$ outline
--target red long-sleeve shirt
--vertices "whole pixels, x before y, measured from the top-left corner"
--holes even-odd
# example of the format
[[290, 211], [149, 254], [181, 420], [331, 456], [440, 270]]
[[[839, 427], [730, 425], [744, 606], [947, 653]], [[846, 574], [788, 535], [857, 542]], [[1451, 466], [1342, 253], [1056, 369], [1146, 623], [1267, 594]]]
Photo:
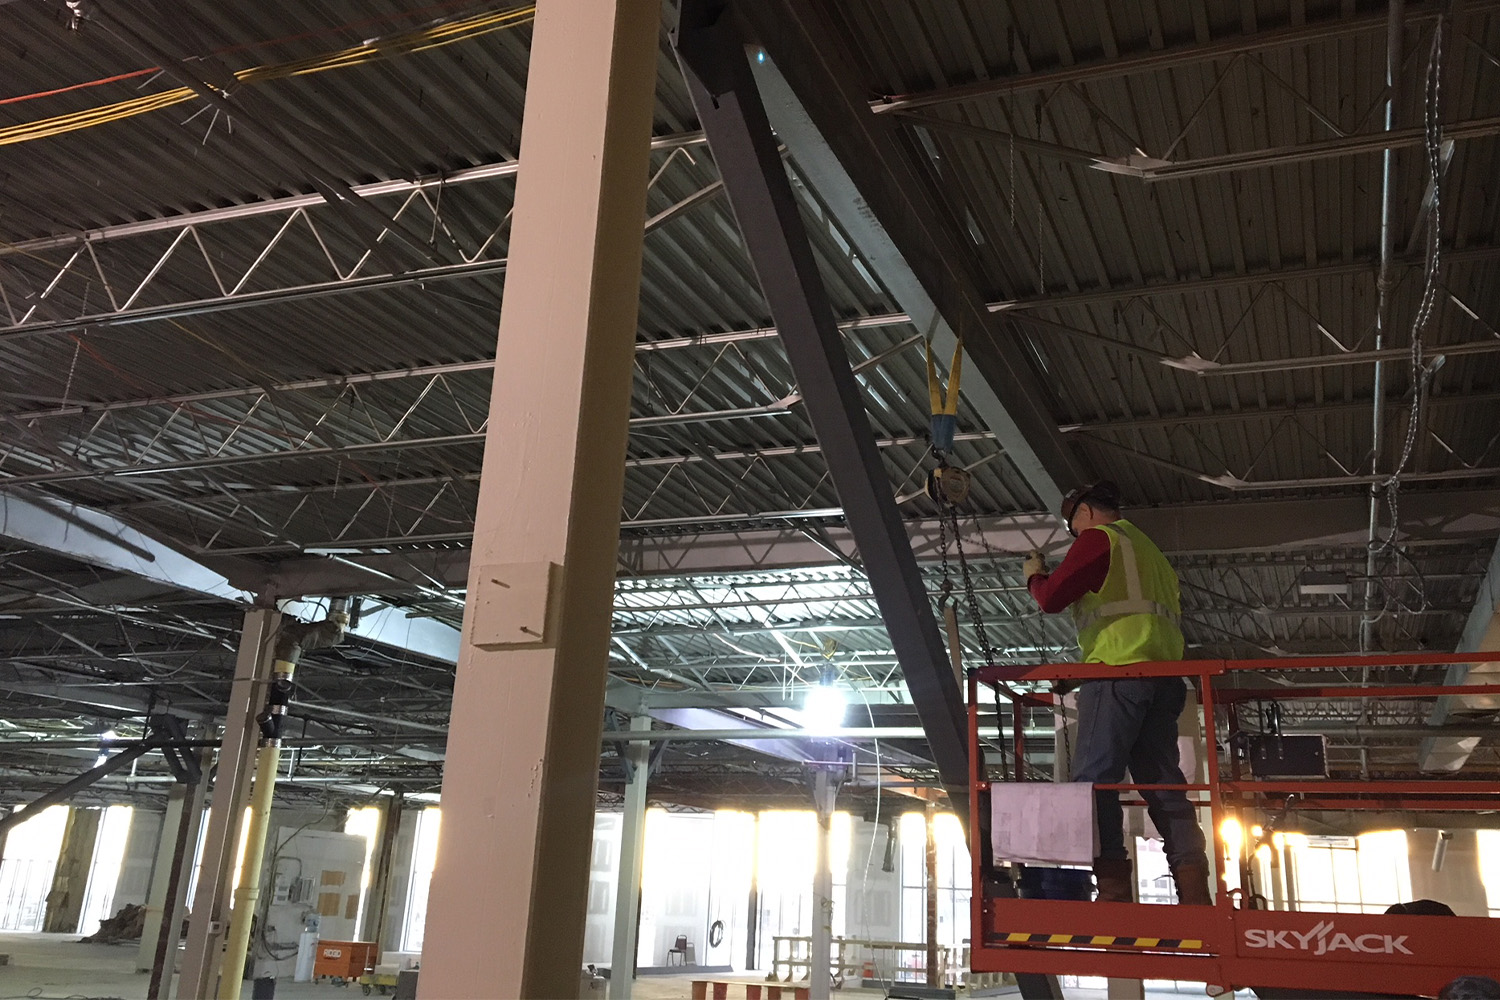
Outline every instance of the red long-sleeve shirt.
[[1109, 570], [1111, 546], [1108, 532], [1089, 528], [1079, 535], [1056, 570], [1033, 575], [1027, 582], [1028, 590], [1045, 613], [1059, 613], [1090, 592], [1097, 592], [1105, 582]]

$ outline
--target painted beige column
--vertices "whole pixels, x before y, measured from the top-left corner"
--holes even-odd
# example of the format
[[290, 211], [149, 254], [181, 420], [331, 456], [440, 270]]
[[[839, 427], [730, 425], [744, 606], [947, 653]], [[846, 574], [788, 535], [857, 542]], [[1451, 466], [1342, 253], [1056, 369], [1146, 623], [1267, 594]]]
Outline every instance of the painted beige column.
[[176, 995], [185, 998], [204, 998], [216, 992], [223, 940], [230, 912], [229, 904], [243, 810], [249, 796], [258, 729], [253, 718], [259, 710], [272, 663], [269, 651], [282, 617], [277, 610], [257, 607], [246, 610], [211, 792], [212, 797], [199, 870]]
[[433, 999], [578, 996], [608, 645], [631, 392], [660, 13], [659, 0], [545, 0], [539, 6], [531, 52], [515, 206], [461, 651], [457, 670], [442, 798], [443, 819], [427, 917], [420, 995]]
[[152, 967], [163, 916], [167, 906], [168, 885], [172, 872], [172, 863], [177, 836], [191, 789], [183, 784], [175, 784], [169, 791], [145, 906], [146, 911], [136, 964], [136, 972], [148, 972]]

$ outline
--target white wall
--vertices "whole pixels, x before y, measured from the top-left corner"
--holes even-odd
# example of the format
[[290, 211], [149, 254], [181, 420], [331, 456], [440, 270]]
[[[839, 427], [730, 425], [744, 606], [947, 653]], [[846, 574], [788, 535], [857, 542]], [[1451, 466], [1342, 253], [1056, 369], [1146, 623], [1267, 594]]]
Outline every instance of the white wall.
[[638, 946], [638, 965], [642, 967], [667, 965], [669, 951], [679, 935], [685, 935], [694, 946], [699, 964], [706, 964], [701, 952], [705, 949], [714, 818], [713, 814], [670, 814], [660, 810], [651, 810], [647, 812], [641, 914]]
[[1440, 871], [1432, 871], [1432, 862], [1439, 833], [1437, 829], [1416, 829], [1407, 832], [1408, 853], [1412, 898], [1432, 899], [1448, 904], [1458, 916], [1489, 917], [1486, 889], [1481, 873], [1478, 831], [1459, 829], [1449, 831], [1450, 835]]
[[623, 814], [618, 812], [599, 812], [595, 814], [583, 959], [584, 963], [605, 966], [611, 966], [618, 879], [621, 860], [620, 853]]
[[884, 823], [877, 824], [856, 819], [852, 826], [852, 839], [846, 885], [847, 911], [844, 924], [846, 936], [892, 941], [900, 939], [900, 882], [899, 857], [893, 858], [893, 870], [887, 873], [883, 868], [890, 827]]

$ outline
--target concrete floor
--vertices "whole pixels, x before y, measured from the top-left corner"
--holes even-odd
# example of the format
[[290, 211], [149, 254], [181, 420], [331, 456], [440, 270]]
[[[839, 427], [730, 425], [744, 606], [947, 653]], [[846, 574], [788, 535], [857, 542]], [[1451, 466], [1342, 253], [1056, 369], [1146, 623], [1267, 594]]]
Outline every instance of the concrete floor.
[[[0, 933], [0, 954], [9, 954], [9, 964], [0, 967], [0, 1000], [146, 1000], [149, 975], [134, 972], [136, 945], [79, 944], [77, 935]], [[633, 995], [640, 1000], [690, 1000], [692, 974], [677, 976], [654, 976], [637, 979]], [[301, 983], [282, 981], [277, 984], [277, 997], [289, 1000], [353, 1000], [362, 996], [357, 987], [342, 987], [327, 983]], [[851, 999], [884, 997], [883, 991], [847, 988], [834, 995]], [[1103, 1000], [1104, 991], [1068, 990], [1071, 1000]], [[721, 981], [763, 982], [760, 976], [714, 976]], [[250, 992], [247, 986], [243, 995], [248, 999]], [[744, 994], [730, 991], [736, 999]], [[1153, 993], [1147, 996], [1173, 996]]]
[[[77, 935], [0, 933], [0, 954], [9, 954], [9, 964], [0, 967], [0, 1000], [105, 1000], [145, 1000], [150, 975], [134, 971], [137, 945], [113, 945], [79, 944]], [[346, 988], [327, 983], [301, 983], [282, 981], [277, 983], [277, 1000], [353, 1000], [362, 996], [357, 986]], [[639, 979], [632, 994], [640, 1000], [689, 1000], [693, 975], [646, 977]], [[851, 998], [884, 996], [880, 991], [845, 989], [840, 995]], [[719, 980], [757, 982], [764, 981], [754, 976], [717, 976]], [[248, 999], [250, 992], [247, 985], [243, 995]]]

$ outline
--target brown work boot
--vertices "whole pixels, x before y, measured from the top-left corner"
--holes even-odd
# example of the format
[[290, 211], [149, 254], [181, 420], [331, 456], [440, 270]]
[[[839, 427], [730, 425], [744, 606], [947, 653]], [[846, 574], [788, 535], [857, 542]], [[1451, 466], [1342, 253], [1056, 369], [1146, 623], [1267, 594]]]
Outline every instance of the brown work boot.
[[1095, 902], [1120, 902], [1131, 903], [1135, 901], [1135, 891], [1133, 867], [1130, 859], [1117, 859], [1095, 858], [1093, 869], [1098, 890]]
[[1178, 903], [1182, 905], [1214, 905], [1209, 886], [1208, 868], [1205, 862], [1188, 862], [1172, 867], [1172, 874], [1177, 887]]

